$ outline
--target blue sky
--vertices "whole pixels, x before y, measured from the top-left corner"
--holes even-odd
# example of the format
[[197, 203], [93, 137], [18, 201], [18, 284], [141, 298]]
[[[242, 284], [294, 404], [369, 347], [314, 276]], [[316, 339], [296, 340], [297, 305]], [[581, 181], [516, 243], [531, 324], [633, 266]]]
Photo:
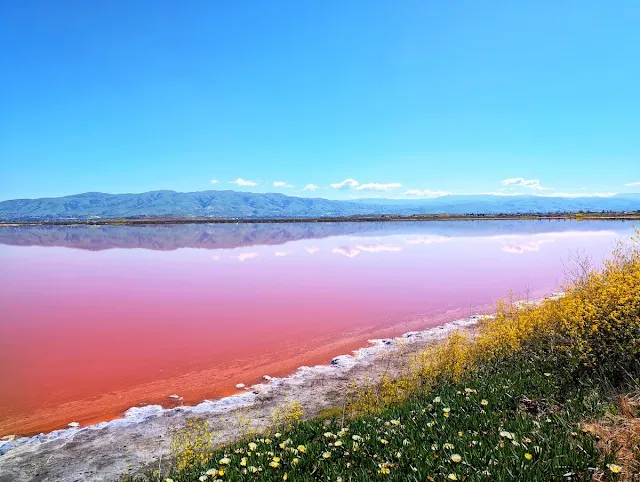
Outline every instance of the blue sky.
[[245, 2], [191, 1], [30, 2], [7, 0], [0, 3], [0, 93], [0, 199], [65, 195], [87, 191], [138, 192], [160, 189], [184, 191], [232, 189], [334, 198], [432, 196], [441, 193], [479, 193], [590, 194], [640, 191], [640, 4], [637, 0], [504, 2], [500, 1], [311, 1]]

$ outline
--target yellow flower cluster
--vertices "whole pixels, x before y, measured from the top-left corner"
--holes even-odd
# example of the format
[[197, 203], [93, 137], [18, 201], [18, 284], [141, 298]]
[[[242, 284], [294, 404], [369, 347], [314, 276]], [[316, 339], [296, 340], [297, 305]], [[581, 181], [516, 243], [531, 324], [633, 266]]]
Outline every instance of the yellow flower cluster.
[[[554, 339], [555, 346], [563, 348], [575, 365], [595, 367], [603, 360], [617, 360], [622, 366], [640, 357], [640, 231], [631, 244], [618, 246], [611, 258], [600, 270], [592, 269], [585, 260], [574, 259], [573, 274], [563, 288], [563, 296], [551, 298], [538, 303], [519, 303], [513, 295], [497, 304], [496, 315], [482, 319], [473, 334], [456, 332], [438, 346], [431, 346], [413, 359], [402, 375], [394, 378], [386, 376], [374, 384], [360, 387], [352, 386], [350, 392], [354, 394], [347, 402], [348, 415], [375, 413], [393, 403], [401, 402], [417, 389], [433, 387], [441, 379], [458, 380], [475, 366], [477, 362], [509, 355], [520, 350], [527, 344], [543, 338]], [[483, 407], [489, 403], [482, 400]], [[444, 418], [449, 412], [443, 410]]]

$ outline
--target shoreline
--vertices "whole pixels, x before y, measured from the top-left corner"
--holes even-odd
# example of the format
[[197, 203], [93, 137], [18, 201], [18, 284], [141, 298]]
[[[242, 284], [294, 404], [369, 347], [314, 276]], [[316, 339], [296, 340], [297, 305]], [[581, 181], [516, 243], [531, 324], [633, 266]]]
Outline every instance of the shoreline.
[[182, 218], [162, 217], [91, 219], [76, 219], [47, 221], [43, 220], [23, 221], [0, 221], [0, 227], [39, 226], [63, 226], [86, 225], [92, 226], [107, 225], [169, 225], [192, 224], [242, 224], [297, 223], [344, 223], [355, 222], [442, 221], [488, 221], [511, 220], [580, 220], [591, 221], [595, 220], [610, 221], [640, 220], [640, 212], [587, 212], [583, 213], [540, 213], [518, 214], [451, 214], [393, 215], [334, 217], [288, 218]]
[[289, 376], [254, 385], [247, 391], [212, 401], [206, 400], [196, 405], [166, 408], [156, 405], [129, 408], [123, 417], [89, 426], [62, 429], [30, 437], [23, 437], [0, 444], [0, 482], [42, 481], [73, 482], [81, 480], [112, 481], [133, 468], [141, 468], [170, 455], [170, 430], [182, 426], [190, 417], [202, 417], [210, 421], [216, 444], [226, 443], [243, 435], [239, 430], [240, 421], [248, 417], [253, 421], [252, 428], [261, 429], [270, 426], [272, 411], [290, 400], [296, 400], [302, 405], [306, 418], [312, 418], [325, 409], [337, 406], [344, 397], [345, 389], [350, 383], [376, 379], [386, 373], [397, 373], [406, 357], [444, 339], [451, 333], [458, 330], [471, 331], [484, 314], [477, 314], [420, 331], [412, 331], [395, 338], [370, 340], [370, 345], [333, 358], [328, 365], [302, 366]]
[[[159, 405], [166, 409], [196, 405], [205, 400], [216, 400], [243, 392], [235, 386], [239, 383], [249, 386], [261, 383], [264, 375], [276, 378], [285, 378], [293, 374], [302, 366], [328, 365], [335, 356], [353, 352], [368, 345], [371, 339], [396, 338], [407, 332], [430, 329], [479, 312], [492, 311], [493, 303], [487, 303], [474, 306], [452, 308], [378, 320], [356, 327], [349, 327], [294, 346], [279, 346], [277, 353], [262, 352], [253, 357], [233, 359], [223, 364], [205, 364], [193, 370], [163, 378], [150, 379], [144, 382], [118, 389], [107, 389], [99, 395], [64, 400], [59, 403], [29, 410], [15, 411], [11, 418], [0, 418], [0, 442], [3, 436], [30, 437], [66, 428], [69, 423], [78, 423], [84, 427], [122, 418], [127, 410], [133, 407], [139, 408], [150, 405]], [[179, 398], [169, 396], [176, 393]]]
[[[385, 375], [399, 373], [406, 365], [407, 358], [431, 345], [442, 341], [455, 331], [472, 332], [482, 318], [493, 316], [481, 313], [453, 320], [437, 326], [418, 331], [409, 331], [398, 337], [368, 340], [370, 345], [333, 358], [328, 365], [301, 366], [289, 376], [253, 385], [247, 391], [214, 400], [206, 400], [196, 405], [165, 408], [158, 405], [128, 408], [123, 417], [89, 426], [68, 428], [0, 443], [0, 482], [75, 482], [80, 480], [113, 481], [125, 473], [134, 474], [144, 467], [157, 466], [170, 457], [170, 432], [195, 416], [210, 421], [215, 445], [227, 443], [242, 437], [248, 428], [244, 423], [249, 419], [252, 430], [260, 430], [271, 426], [273, 411], [294, 400], [300, 403], [304, 411], [304, 418], [313, 418], [326, 409], [338, 406], [343, 402], [347, 387], [354, 382], [374, 381]], [[545, 296], [527, 303], [537, 303], [562, 295], [552, 291]]]

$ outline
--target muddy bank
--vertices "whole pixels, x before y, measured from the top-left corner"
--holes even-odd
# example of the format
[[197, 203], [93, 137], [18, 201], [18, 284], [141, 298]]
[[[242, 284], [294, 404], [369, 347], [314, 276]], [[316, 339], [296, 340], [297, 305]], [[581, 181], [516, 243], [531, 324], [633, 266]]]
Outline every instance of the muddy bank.
[[254, 429], [270, 425], [272, 411], [289, 400], [296, 400], [302, 405], [306, 417], [312, 417], [324, 409], [342, 404], [346, 387], [352, 382], [378, 378], [385, 372], [397, 372], [408, 354], [413, 353], [459, 329], [469, 330], [477, 323], [478, 317], [472, 316], [419, 332], [410, 332], [399, 338], [372, 341], [371, 346], [357, 350], [351, 355], [338, 356], [328, 365], [301, 367], [292, 376], [270, 380], [266, 383], [252, 386], [245, 392], [214, 401], [206, 401], [195, 406], [166, 409], [156, 405], [129, 409], [123, 418], [87, 427], [67, 429], [6, 442], [0, 448], [0, 482], [55, 482], [108, 481], [116, 480], [121, 475], [168, 454], [170, 447], [170, 430], [184, 424], [188, 418], [196, 416], [208, 419], [219, 443], [227, 442], [239, 436], [238, 422], [242, 419], [251, 418]]

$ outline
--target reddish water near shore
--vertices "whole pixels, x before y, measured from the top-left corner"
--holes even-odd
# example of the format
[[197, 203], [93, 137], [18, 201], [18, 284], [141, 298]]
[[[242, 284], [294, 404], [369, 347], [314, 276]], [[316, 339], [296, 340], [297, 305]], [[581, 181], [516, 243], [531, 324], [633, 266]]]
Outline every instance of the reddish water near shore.
[[283, 376], [300, 366], [328, 362], [332, 357], [365, 345], [368, 338], [398, 336], [405, 332], [437, 325], [485, 309], [511, 289], [522, 295], [537, 296], [555, 290], [563, 277], [563, 263], [570, 251], [583, 250], [598, 263], [610, 252], [616, 239], [632, 234], [632, 223], [617, 222], [528, 221], [466, 222], [179, 226], [144, 227], [0, 227], [0, 434], [29, 434], [61, 428], [71, 421], [90, 423], [116, 418], [131, 406], [158, 402], [171, 407], [170, 394], [179, 394], [187, 404], [235, 392], [236, 383], [257, 383], [262, 375]]

